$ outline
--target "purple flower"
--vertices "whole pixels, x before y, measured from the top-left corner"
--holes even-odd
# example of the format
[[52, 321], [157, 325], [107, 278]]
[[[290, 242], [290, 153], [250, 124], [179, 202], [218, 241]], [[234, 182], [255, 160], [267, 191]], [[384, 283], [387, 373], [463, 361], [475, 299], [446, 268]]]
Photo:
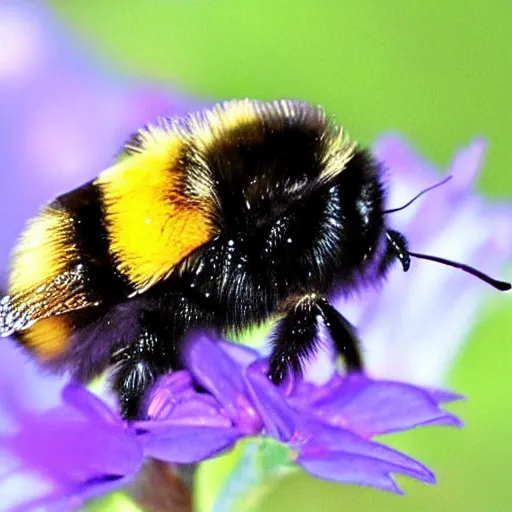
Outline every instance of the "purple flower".
[[[124, 485], [136, 476], [146, 456], [173, 463], [193, 463], [212, 457], [232, 447], [240, 438], [257, 436], [269, 437], [288, 446], [291, 460], [315, 476], [339, 482], [378, 487], [392, 492], [401, 492], [390, 474], [400, 473], [428, 483], [436, 482], [433, 473], [415, 460], [372, 440], [374, 436], [429, 425], [460, 425], [459, 420], [441, 408], [439, 404], [460, 398], [447, 392], [431, 391], [396, 382], [372, 380], [362, 375], [346, 377], [335, 375], [324, 385], [320, 386], [291, 378], [278, 388], [266, 377], [267, 361], [250, 349], [213, 339], [202, 333], [190, 340], [187, 361], [188, 368], [163, 377], [154, 388], [148, 406], [149, 420], [126, 424], [108, 407], [88, 391], [76, 385], [65, 386], [61, 404], [43, 413], [18, 412], [18, 428], [1, 438], [1, 446], [19, 465], [3, 476], [4, 483], [16, 470], [39, 476], [46, 485], [37, 497], [32, 496], [19, 504], [21, 510], [36, 506], [78, 506], [86, 499]], [[205, 391], [196, 391], [198, 383]]]
[[[348, 298], [340, 294], [332, 303], [358, 328], [363, 345], [365, 363], [370, 375], [380, 378], [391, 378], [422, 385], [442, 385], [446, 375], [478, 316], [478, 309], [485, 294], [499, 294], [479, 280], [458, 270], [430, 262], [412, 259], [410, 272], [404, 273], [397, 265], [390, 273], [386, 282], [378, 289], [368, 289]], [[486, 144], [480, 139], [475, 139], [470, 145], [457, 152], [445, 174], [454, 176], [450, 182], [426, 195], [401, 212], [390, 214], [387, 222], [407, 236], [411, 250], [436, 255], [470, 264], [493, 276], [501, 277], [504, 264], [510, 261], [512, 253], [512, 208], [510, 203], [490, 203], [474, 192], [473, 186], [481, 168]], [[439, 181], [439, 174], [432, 164], [421, 157], [402, 139], [396, 136], [385, 136], [374, 145], [373, 152], [388, 170], [388, 207], [397, 207], [405, 203], [421, 190]]]

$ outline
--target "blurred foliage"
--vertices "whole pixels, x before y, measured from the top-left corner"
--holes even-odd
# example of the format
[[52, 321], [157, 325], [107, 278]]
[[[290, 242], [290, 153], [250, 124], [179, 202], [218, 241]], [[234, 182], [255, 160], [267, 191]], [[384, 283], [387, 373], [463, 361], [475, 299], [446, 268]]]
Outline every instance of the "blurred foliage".
[[[326, 105], [359, 141], [367, 144], [384, 131], [395, 130], [407, 135], [422, 152], [441, 166], [447, 163], [454, 150], [479, 133], [491, 141], [480, 188], [496, 198], [512, 196], [512, 146], [509, 140], [512, 129], [512, 101], [507, 92], [512, 82], [512, 3], [504, 0], [484, 3], [476, 0], [437, 2], [360, 0], [351, 2], [308, 0], [297, 1], [225, 0], [123, 0], [75, 2], [50, 0], [55, 11], [107, 66], [134, 77], [181, 87], [185, 91], [209, 98], [253, 97], [262, 98], [297, 97]], [[375, 491], [319, 482], [305, 475], [287, 477], [263, 499], [261, 509], [299, 512], [353, 510], [454, 510], [509, 510], [512, 491], [509, 481], [512, 444], [508, 438], [512, 412], [510, 365], [512, 361], [512, 303], [510, 297], [488, 294], [490, 299], [466, 349], [451, 375], [453, 388], [468, 395], [471, 400], [456, 407], [468, 425], [462, 432], [441, 429], [421, 431], [396, 438], [396, 444], [434, 468], [440, 481], [436, 488], [405, 481], [405, 499]]]

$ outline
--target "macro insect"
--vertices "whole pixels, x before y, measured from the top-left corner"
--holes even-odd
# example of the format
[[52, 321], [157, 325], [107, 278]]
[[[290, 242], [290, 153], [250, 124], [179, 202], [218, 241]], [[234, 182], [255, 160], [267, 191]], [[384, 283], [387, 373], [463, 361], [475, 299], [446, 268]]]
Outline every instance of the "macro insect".
[[348, 138], [320, 107], [297, 101], [266, 102], [243, 100], [223, 103], [184, 118], [162, 119], [155, 125], [141, 129], [127, 141], [117, 161], [94, 180], [53, 200], [29, 223], [14, 251], [8, 293], [0, 302], [0, 336], [14, 336], [37, 360], [58, 371], [66, 370], [85, 383], [111, 366], [113, 387], [119, 395], [122, 414], [129, 419], [142, 417], [148, 388], [161, 375], [179, 367], [183, 341], [192, 329], [203, 328], [234, 332], [275, 316], [279, 318], [273, 338], [268, 377], [279, 384], [289, 371], [300, 372], [302, 363], [316, 351], [319, 320], [323, 321], [349, 372], [363, 369], [356, 333], [347, 320], [328, 302], [331, 293], [336, 287], [355, 288], [362, 279], [381, 280], [395, 260], [407, 271], [411, 256], [434, 260], [470, 272], [500, 290], [510, 289], [510, 284], [494, 280], [475, 269], [440, 258], [410, 252], [405, 237], [388, 226], [383, 183], [382, 166]]

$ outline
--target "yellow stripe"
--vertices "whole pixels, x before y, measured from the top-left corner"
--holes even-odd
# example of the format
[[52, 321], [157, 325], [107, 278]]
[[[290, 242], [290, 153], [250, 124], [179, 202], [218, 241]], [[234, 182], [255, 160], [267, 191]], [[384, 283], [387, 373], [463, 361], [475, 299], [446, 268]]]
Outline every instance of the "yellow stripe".
[[346, 165], [353, 157], [358, 145], [350, 139], [345, 133], [343, 127], [333, 126], [333, 130], [326, 142], [326, 147], [322, 163], [323, 169], [318, 180], [327, 182], [332, 180], [345, 169]]
[[214, 105], [211, 110], [206, 110], [202, 115], [192, 116], [190, 120], [190, 128], [192, 133], [192, 137], [196, 146], [201, 153], [207, 154], [209, 149], [220, 143], [224, 142], [235, 134], [239, 133], [248, 127], [253, 129], [254, 134], [263, 138], [263, 131], [257, 129], [261, 124], [261, 118], [258, 112], [256, 102], [247, 99], [245, 100], [236, 100]]
[[142, 292], [157, 281], [167, 276], [175, 265], [193, 250], [210, 239], [213, 230], [209, 215], [210, 207], [206, 201], [195, 201], [184, 194], [183, 173], [179, 169], [179, 159], [184, 141], [177, 133], [161, 128], [152, 128], [146, 132], [140, 132], [145, 138], [145, 143], [140, 153], [130, 156], [100, 175], [96, 182], [101, 188], [105, 207], [111, 250], [115, 256], [119, 271], [127, 276], [138, 292]]

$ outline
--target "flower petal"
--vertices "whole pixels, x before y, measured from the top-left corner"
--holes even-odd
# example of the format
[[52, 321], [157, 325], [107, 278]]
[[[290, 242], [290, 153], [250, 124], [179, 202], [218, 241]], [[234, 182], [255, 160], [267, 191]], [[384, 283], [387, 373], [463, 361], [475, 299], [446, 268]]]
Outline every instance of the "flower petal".
[[249, 391], [252, 400], [263, 422], [266, 434], [280, 441], [286, 442], [290, 440], [295, 432], [297, 413], [288, 406], [281, 390], [270, 381], [266, 374], [262, 373], [262, 365], [256, 363], [249, 367], [246, 373]]
[[200, 333], [188, 341], [186, 359], [190, 370], [199, 383], [211, 393], [224, 407], [227, 415], [237, 424], [238, 428], [245, 430], [249, 433], [255, 433], [260, 430], [261, 424], [253, 405], [247, 395], [246, 383], [241, 368], [220, 346], [204, 333]]
[[300, 431], [309, 433], [304, 436], [305, 442], [296, 445], [301, 457], [315, 458], [319, 455], [342, 453], [352, 454], [393, 466], [395, 471], [399, 471], [417, 479], [427, 482], [434, 482], [434, 475], [430, 470], [417, 461], [397, 451], [378, 443], [364, 439], [353, 433], [339, 428], [334, 428], [319, 422], [306, 422]]
[[465, 400], [466, 398], [465, 396], [448, 390], [437, 388], [429, 388], [425, 389], [429, 394], [438, 404], [445, 403], [449, 403], [451, 402]]
[[113, 424], [120, 424], [121, 422], [120, 417], [101, 400], [78, 383], [71, 382], [67, 384], [64, 387], [61, 394], [64, 402], [92, 419], [96, 418], [100, 421]]
[[440, 408], [432, 396], [426, 391], [420, 388], [401, 383], [388, 381], [375, 381], [361, 375], [354, 375], [336, 383], [338, 387], [337, 392], [333, 392], [329, 397], [314, 402], [314, 414], [329, 424], [341, 426], [366, 438], [387, 433], [396, 432], [437, 421], [453, 424], [453, 416]]
[[164, 425], [168, 428], [172, 428], [172, 425], [178, 425], [231, 426], [231, 421], [221, 412], [221, 404], [212, 396], [206, 393], [199, 393], [195, 388], [191, 377], [188, 371], [177, 371], [161, 377], [152, 390], [148, 404], [147, 413], [150, 421], [136, 423], [138, 430], [146, 428], [150, 429], [154, 425], [159, 426]]
[[452, 186], [452, 191], [458, 190], [461, 194], [470, 192], [472, 187], [476, 180], [481, 169], [485, 155], [487, 143], [483, 138], [476, 138], [467, 146], [456, 152], [450, 167], [450, 173], [457, 177]]
[[257, 351], [241, 344], [223, 341], [219, 341], [219, 346], [228, 354], [230, 358], [234, 360], [243, 370], [258, 359], [261, 358]]
[[237, 440], [244, 436], [243, 432], [235, 428], [227, 427], [179, 426], [172, 425], [170, 429], [165, 424], [160, 428], [147, 429], [140, 437], [143, 444], [145, 455], [161, 460], [176, 463], [195, 463], [214, 456], [229, 448], [235, 444]]
[[335, 452], [327, 454], [319, 454], [312, 456], [301, 456], [296, 460], [303, 468], [313, 475], [323, 479], [329, 480], [341, 483], [347, 483], [373, 487], [399, 494], [404, 494], [390, 475], [390, 473], [401, 473], [410, 476], [408, 471], [402, 468], [386, 462], [369, 457], [343, 452]]

